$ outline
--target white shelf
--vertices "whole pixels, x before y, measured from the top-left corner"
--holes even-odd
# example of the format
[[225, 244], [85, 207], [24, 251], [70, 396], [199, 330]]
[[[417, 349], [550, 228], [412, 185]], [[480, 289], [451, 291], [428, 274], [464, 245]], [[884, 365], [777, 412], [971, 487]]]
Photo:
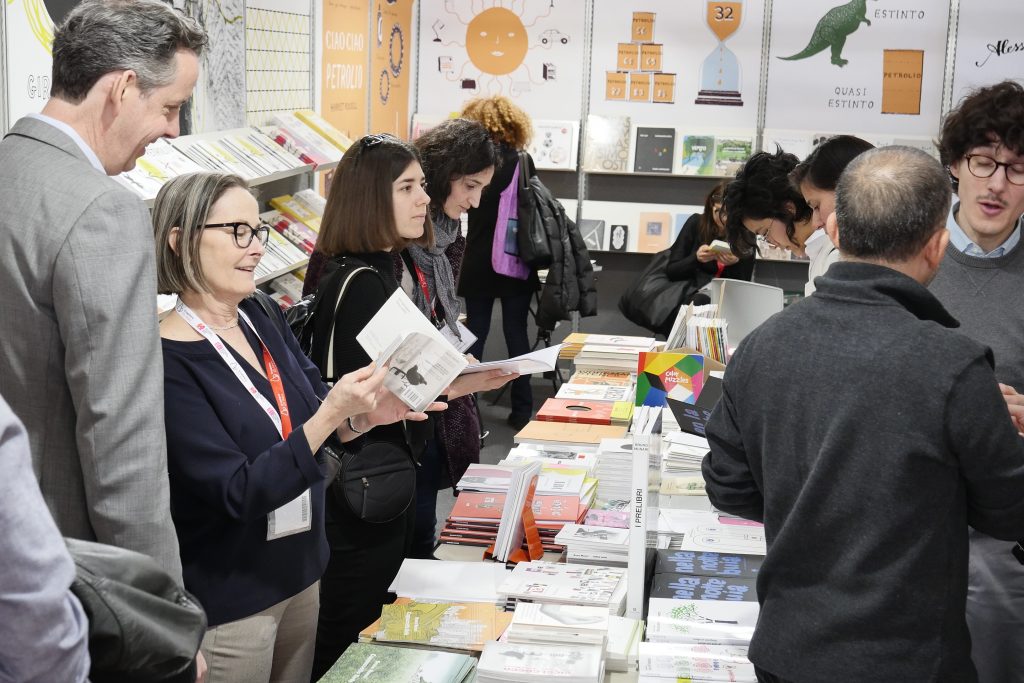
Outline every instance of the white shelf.
[[264, 284], [280, 276], [294, 271], [307, 265], [309, 260], [308, 258], [304, 258], [304, 259], [272, 272], [255, 280], [256, 286]]

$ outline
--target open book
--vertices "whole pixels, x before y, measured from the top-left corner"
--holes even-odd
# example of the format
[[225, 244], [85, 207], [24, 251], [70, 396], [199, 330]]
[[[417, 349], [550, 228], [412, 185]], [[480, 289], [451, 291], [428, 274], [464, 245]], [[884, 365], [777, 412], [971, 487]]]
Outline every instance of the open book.
[[357, 341], [370, 357], [388, 363], [388, 374], [383, 385], [414, 410], [422, 411], [438, 397], [467, 364], [465, 357], [454, 348], [418, 309], [400, 288], [395, 291], [356, 337]]

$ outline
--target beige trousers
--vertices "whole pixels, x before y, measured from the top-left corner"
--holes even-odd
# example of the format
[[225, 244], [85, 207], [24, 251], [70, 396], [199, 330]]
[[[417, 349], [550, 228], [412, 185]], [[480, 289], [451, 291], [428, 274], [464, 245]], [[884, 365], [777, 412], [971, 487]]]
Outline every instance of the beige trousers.
[[298, 594], [249, 617], [210, 628], [203, 639], [201, 649], [208, 665], [207, 683], [309, 683], [312, 667], [319, 607], [319, 582]]

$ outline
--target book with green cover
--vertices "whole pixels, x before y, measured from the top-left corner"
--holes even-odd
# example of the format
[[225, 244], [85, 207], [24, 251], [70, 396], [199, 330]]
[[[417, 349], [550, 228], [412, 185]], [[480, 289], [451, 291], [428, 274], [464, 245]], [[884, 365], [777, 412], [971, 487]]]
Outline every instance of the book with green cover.
[[356, 643], [349, 646], [344, 653], [324, 676], [319, 679], [319, 683], [349, 683], [386, 681], [390, 683], [461, 683], [470, 680], [475, 666], [475, 659], [469, 655], [418, 649], [385, 646], [367, 643]]
[[716, 140], [715, 153], [715, 176], [734, 176], [750, 157], [752, 153], [753, 143], [752, 138], [720, 138]]

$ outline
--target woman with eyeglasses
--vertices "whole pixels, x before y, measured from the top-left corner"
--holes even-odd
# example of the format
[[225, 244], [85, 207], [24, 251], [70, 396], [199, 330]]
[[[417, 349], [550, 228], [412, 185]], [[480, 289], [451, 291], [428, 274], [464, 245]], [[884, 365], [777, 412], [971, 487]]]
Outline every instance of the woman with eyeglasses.
[[760, 238], [777, 247], [789, 250], [799, 257], [805, 257], [807, 241], [816, 229], [812, 219], [812, 211], [797, 188], [790, 182], [789, 175], [799, 162], [796, 156], [778, 149], [775, 153], [761, 152], [752, 155], [727, 186], [723, 194], [723, 210], [726, 216], [726, 232], [732, 252], [740, 257], [753, 254]]
[[[712, 243], [717, 240], [723, 241], [726, 236], [724, 216], [722, 208], [722, 197], [729, 180], [723, 180], [706, 195], [703, 213], [691, 215], [684, 224], [671, 248], [669, 260], [666, 270], [669, 279], [673, 281], [691, 281], [680, 304], [685, 305], [691, 303], [700, 288], [716, 277], [750, 281], [753, 273], [754, 256], [752, 251], [741, 257]], [[664, 328], [657, 332], [668, 335], [675, 316], [670, 316]]]
[[159, 292], [179, 295], [176, 307], [160, 324], [165, 378], [165, 417], [172, 514], [180, 544], [185, 586], [205, 607], [210, 627], [202, 643], [211, 682], [309, 681], [318, 608], [318, 581], [327, 564], [328, 549], [324, 528], [324, 475], [316, 456], [327, 442], [337, 449], [355, 448], [359, 433], [403, 419], [425, 420], [425, 414], [413, 413], [381, 386], [386, 370], [370, 366], [355, 368], [330, 388], [320, 381], [320, 373], [303, 355], [278, 310], [271, 316], [254, 298], [254, 268], [263, 255], [269, 228], [260, 222], [257, 203], [244, 180], [231, 174], [195, 173], [173, 178], [158, 192], [153, 211]]
[[871, 143], [855, 136], [839, 135], [828, 139], [821, 143], [788, 174], [792, 185], [798, 189], [812, 211], [811, 224], [816, 230], [806, 239], [805, 252], [810, 260], [807, 282], [805, 286], [805, 296], [810, 296], [815, 290], [814, 280], [825, 273], [830, 265], [840, 258], [837, 244], [833, 244], [825, 232], [825, 221], [835, 208], [835, 188], [844, 169], [858, 155], [874, 147]]

